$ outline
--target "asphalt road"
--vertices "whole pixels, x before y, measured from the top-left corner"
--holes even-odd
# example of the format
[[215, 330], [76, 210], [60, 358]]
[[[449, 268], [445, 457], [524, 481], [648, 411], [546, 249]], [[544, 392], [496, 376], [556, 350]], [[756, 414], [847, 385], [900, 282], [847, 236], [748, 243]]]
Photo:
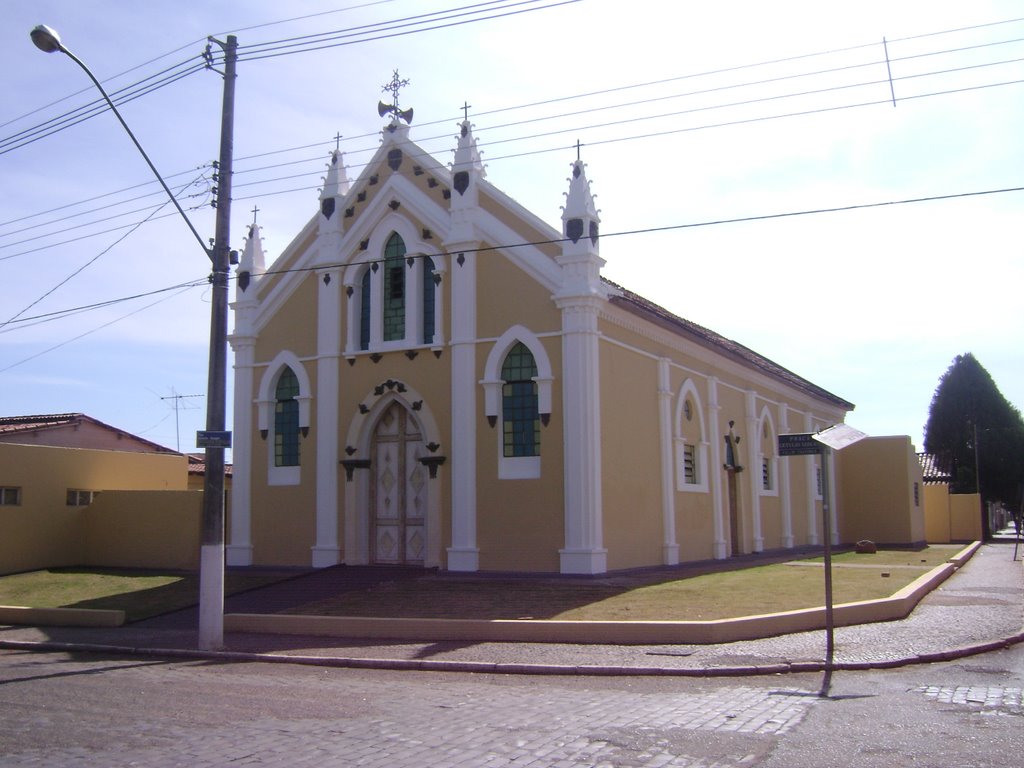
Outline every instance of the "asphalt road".
[[827, 697], [821, 697], [822, 676], [809, 674], [732, 678], [615, 678], [514, 676], [357, 670], [286, 665], [167, 661], [156, 659], [0, 650], [0, 766], [386, 766], [390, 768], [451, 766], [577, 768], [604, 766], [692, 768], [829, 766], [1004, 767], [1024, 764], [1024, 645], [949, 663], [911, 666], [884, 671], [835, 673]]

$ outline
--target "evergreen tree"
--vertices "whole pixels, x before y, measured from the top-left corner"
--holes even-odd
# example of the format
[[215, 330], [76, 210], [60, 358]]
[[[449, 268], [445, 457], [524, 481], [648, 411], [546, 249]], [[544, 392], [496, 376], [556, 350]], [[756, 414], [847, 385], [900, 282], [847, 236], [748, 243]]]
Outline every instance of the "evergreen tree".
[[941, 378], [932, 399], [925, 431], [924, 450], [936, 456], [941, 467], [953, 477], [952, 491], [960, 493], [980, 492], [984, 502], [1004, 502], [1012, 511], [1019, 507], [1021, 490], [1024, 479], [1024, 422], [1019, 411], [1002, 395], [988, 372], [970, 353], [957, 356]]

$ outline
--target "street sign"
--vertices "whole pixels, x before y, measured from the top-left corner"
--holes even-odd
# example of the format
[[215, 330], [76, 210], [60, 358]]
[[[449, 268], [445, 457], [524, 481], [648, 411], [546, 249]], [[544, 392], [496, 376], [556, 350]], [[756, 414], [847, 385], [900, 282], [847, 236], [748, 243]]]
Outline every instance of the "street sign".
[[197, 431], [196, 436], [196, 445], [200, 448], [231, 448], [232, 436], [231, 431]]
[[840, 450], [867, 437], [866, 434], [846, 424], [841, 423], [817, 433], [814, 437], [815, 440], [835, 450]]
[[778, 437], [778, 456], [791, 456], [821, 454], [823, 448], [822, 444], [814, 439], [814, 435], [810, 433], [798, 433], [794, 434], [780, 434]]

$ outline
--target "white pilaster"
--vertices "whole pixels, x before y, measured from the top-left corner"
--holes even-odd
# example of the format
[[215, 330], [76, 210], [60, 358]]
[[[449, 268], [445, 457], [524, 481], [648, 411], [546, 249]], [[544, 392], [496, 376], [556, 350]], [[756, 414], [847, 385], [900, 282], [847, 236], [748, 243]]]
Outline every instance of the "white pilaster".
[[708, 377], [708, 415], [711, 463], [709, 469], [713, 507], [713, 555], [715, 559], [725, 559], [729, 557], [729, 547], [725, 538], [727, 505], [723, 490], [722, 469], [724, 462], [722, 454], [722, 440], [720, 428], [720, 417], [721, 407], [718, 400], [718, 378]]
[[753, 552], [762, 552], [764, 548], [761, 514], [761, 490], [763, 481], [762, 474], [761, 436], [756, 411], [756, 392], [749, 389], [746, 393], [746, 414], [749, 474], [751, 498], [751, 516], [753, 539]]
[[339, 373], [341, 349], [341, 305], [342, 285], [340, 268], [334, 267], [317, 271], [319, 289], [317, 341], [317, 377], [316, 418], [313, 425], [316, 443], [316, 538], [311, 555], [312, 567], [327, 567], [341, 562], [338, 525], [339, 505], [339, 419], [338, 406], [340, 399]]
[[676, 565], [679, 561], [679, 544], [676, 537], [675, 514], [675, 495], [673, 445], [672, 398], [669, 358], [660, 358], [658, 362], [659, 387], [658, 392], [660, 437], [662, 503], [663, 525], [663, 563], [667, 565]]
[[[792, 548], [794, 544], [794, 539], [792, 523], [792, 499], [790, 481], [790, 469], [792, 459], [780, 457], [777, 462], [778, 472], [782, 530], [781, 535], [782, 539], [781, 543], [783, 548]], [[790, 433], [789, 420], [789, 407], [783, 403], [780, 407], [780, 419], [779, 434], [786, 434]]]
[[253, 382], [254, 338], [233, 336], [230, 340], [234, 355], [233, 437], [232, 466], [232, 479], [229, 533], [230, 537], [226, 547], [226, 561], [228, 566], [248, 566], [253, 564], [253, 548], [251, 538], [251, 477], [253, 442], [253, 405], [254, 395]]
[[455, 571], [479, 571], [479, 550], [477, 544], [477, 461], [477, 419], [476, 326], [477, 256], [474, 243], [462, 242], [463, 251], [458, 250], [459, 244], [446, 245], [447, 251], [455, 256], [451, 269], [452, 337], [451, 347], [452, 365], [452, 418], [451, 456], [452, 500], [451, 545], [448, 549], [448, 569]]
[[603, 546], [599, 361], [597, 314], [600, 300], [575, 298], [569, 303], [559, 302], [563, 319], [563, 373], [565, 546], [560, 552], [562, 573], [601, 573], [607, 570], [607, 551]]

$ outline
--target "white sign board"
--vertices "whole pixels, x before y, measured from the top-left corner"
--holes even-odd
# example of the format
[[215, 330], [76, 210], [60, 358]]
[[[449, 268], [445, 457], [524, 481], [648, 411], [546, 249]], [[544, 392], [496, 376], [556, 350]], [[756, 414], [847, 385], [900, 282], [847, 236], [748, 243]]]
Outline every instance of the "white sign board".
[[846, 424], [838, 424], [813, 435], [813, 439], [834, 450], [840, 450], [867, 437], [866, 434]]

